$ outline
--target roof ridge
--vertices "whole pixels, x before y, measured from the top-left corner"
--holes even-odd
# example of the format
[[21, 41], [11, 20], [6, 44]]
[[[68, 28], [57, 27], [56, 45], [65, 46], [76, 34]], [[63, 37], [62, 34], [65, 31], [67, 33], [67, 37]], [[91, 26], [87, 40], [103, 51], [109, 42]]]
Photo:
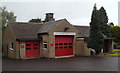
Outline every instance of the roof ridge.
[[41, 23], [29, 22], [8, 22], [8, 24], [14, 23], [23, 24], [44, 24], [48, 23], [61, 21], [65, 19], [60, 19], [58, 20], [49, 22]]
[[13, 24], [15, 23], [22, 24], [43, 24], [45, 23], [41, 23], [29, 22], [8, 22], [8, 24], [14, 23]]
[[[53, 28], [60, 24], [61, 22], [65, 20], [66, 19], [60, 19], [60, 20], [49, 22], [45, 22], [47, 23], [43, 24], [41, 28], [38, 32], [39, 33], [44, 33], [49, 31]], [[56, 26], [56, 24], [57, 24], [57, 25]], [[42, 27], [43, 27], [43, 28], [42, 29]], [[41, 30], [42, 30], [42, 31], [41, 32]]]
[[[62, 22], [67, 19], [61, 19], [56, 21], [56, 22], [60, 22], [58, 24], [52, 27], [53, 28], [57, 26]], [[52, 30], [53, 29], [49, 29], [48, 31]]]
[[55, 21], [45, 22], [44, 24], [55, 22], [63, 21], [65, 19], [60, 19]]
[[91, 27], [89, 26], [82, 26], [78, 25], [74, 25], [72, 26], [83, 27]]

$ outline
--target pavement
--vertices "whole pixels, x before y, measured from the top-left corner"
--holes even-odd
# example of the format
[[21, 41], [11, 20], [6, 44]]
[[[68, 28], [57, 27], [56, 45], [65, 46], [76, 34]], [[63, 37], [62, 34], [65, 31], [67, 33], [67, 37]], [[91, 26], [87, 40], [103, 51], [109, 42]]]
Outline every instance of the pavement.
[[5, 71], [118, 71], [118, 57], [78, 57], [70, 58], [54, 59], [43, 58], [37, 59], [21, 60], [10, 59], [5, 57], [4, 58], [3, 56], [2, 63], [2, 70]]

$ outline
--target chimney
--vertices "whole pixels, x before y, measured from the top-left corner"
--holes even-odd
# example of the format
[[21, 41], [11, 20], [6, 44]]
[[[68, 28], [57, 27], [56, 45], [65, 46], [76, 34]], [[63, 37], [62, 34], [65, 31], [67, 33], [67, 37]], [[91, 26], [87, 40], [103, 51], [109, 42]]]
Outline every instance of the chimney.
[[48, 22], [56, 20], [53, 18], [54, 13], [46, 13], [46, 16], [44, 22]]

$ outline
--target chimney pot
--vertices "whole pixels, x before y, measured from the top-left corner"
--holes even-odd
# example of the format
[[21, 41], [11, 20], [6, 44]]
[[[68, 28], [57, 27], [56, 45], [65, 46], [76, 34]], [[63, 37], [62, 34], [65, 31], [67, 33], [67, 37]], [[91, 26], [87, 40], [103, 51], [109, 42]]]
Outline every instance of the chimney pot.
[[45, 21], [43, 22], [48, 22], [56, 20], [53, 18], [54, 13], [46, 13]]

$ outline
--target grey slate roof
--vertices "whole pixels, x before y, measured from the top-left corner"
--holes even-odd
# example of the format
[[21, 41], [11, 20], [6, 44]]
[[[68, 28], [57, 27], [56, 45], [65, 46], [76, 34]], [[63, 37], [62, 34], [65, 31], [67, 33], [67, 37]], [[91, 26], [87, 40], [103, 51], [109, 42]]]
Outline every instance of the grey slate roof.
[[60, 23], [66, 19], [60, 19], [62, 20], [48, 22], [44, 23], [44, 24], [38, 32], [39, 33], [46, 33], [51, 29], [56, 26]]
[[62, 20], [48, 22], [44, 23], [31, 23], [17, 22], [10, 22], [7, 24], [11, 26], [9, 27], [11, 27], [14, 34], [16, 38], [16, 39], [23, 40], [38, 40], [38, 35], [37, 37], [38, 33], [46, 33], [55, 26], [57, 25], [65, 19], [60, 19]]
[[30, 23], [16, 22], [12, 22], [14, 23], [9, 23], [7, 24], [11, 26], [9, 27], [11, 27], [14, 34], [16, 38], [16, 39], [25, 40], [38, 40], [37, 34], [39, 29], [40, 29], [43, 24], [34, 23]]
[[[31, 23], [17, 22], [10, 22], [9, 21], [8, 26], [10, 26], [16, 38], [16, 39], [23, 40], [38, 40], [38, 35], [37, 37], [38, 33], [42, 34], [40, 33], [46, 33], [51, 29], [59, 24], [63, 21], [67, 19], [62, 19], [60, 20], [54, 21], [43, 23]], [[77, 37], [88, 37], [89, 35], [89, 28], [90, 30], [89, 26], [73, 26], [79, 31], [80, 31], [81, 34]]]
[[74, 26], [79, 32], [80, 30], [80, 35], [79, 33], [78, 37], [89, 37], [90, 29], [90, 27], [88, 26]]

